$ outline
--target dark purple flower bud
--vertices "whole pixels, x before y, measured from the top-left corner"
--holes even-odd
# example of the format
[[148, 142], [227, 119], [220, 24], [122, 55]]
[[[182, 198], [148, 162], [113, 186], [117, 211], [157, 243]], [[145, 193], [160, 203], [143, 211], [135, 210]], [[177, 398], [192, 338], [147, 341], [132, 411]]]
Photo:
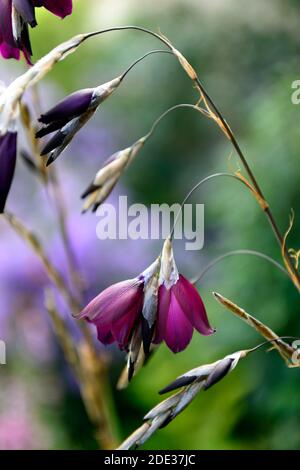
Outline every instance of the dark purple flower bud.
[[187, 387], [195, 382], [202, 388], [206, 390], [211, 387], [223, 378], [236, 367], [240, 359], [245, 357], [251, 350], [243, 350], [231, 354], [213, 363], [203, 365], [191, 370], [180, 376], [158, 393], [163, 394], [183, 387]]
[[4, 212], [5, 205], [7, 198], [12, 182], [14, 174], [16, 161], [17, 139], [17, 132], [7, 132], [6, 134], [0, 137], [0, 213]]
[[185, 386], [189, 385], [194, 382], [197, 378], [197, 376], [195, 375], [184, 375], [177, 378], [177, 379], [161, 390], [160, 389], [159, 394], [164, 394], [182, 387]]
[[75, 92], [68, 96], [47, 112], [40, 117], [39, 121], [45, 125], [36, 134], [37, 138], [47, 135], [57, 130], [58, 131], [43, 148], [41, 152], [42, 156], [50, 153], [47, 165], [55, 161], [71, 141], [76, 134], [93, 115], [100, 104], [109, 96], [113, 93], [122, 80], [119, 77], [111, 81], [93, 89], [86, 89]]
[[203, 302], [198, 292], [192, 284], [185, 278], [179, 274], [174, 260], [171, 240], [166, 240], [162, 254], [160, 282], [158, 297], [158, 316], [156, 332], [154, 343], [158, 343], [165, 341], [169, 348], [174, 352], [179, 352], [185, 349], [191, 340], [194, 328], [203, 335], [211, 335], [216, 331], [210, 326]]
[[82, 114], [87, 110], [91, 103], [94, 89], [90, 88], [77, 91], [71, 94], [59, 102], [56, 106], [51, 109], [46, 113], [41, 115], [39, 121], [44, 124], [51, 124], [56, 121], [67, 122], [78, 116]]

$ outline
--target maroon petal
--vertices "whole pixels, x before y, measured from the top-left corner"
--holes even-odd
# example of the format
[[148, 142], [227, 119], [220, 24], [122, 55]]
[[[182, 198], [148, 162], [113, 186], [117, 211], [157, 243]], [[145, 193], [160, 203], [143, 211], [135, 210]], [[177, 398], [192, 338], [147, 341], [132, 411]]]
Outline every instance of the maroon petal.
[[97, 337], [100, 342], [105, 345], [107, 345], [112, 344], [115, 340], [112, 334], [111, 330], [109, 326], [104, 327], [102, 326], [97, 326]]
[[201, 298], [197, 290], [184, 276], [180, 275], [178, 280], [176, 284], [172, 287], [172, 291], [175, 295], [183, 310], [186, 316], [194, 327], [203, 335], [211, 335], [216, 331], [210, 326], [207, 315], [205, 307]]
[[14, 47], [16, 46], [12, 31], [12, 0], [1, 0], [0, 3], [0, 37], [1, 35], [3, 41], [9, 45], [10, 47]]
[[119, 319], [121, 317], [131, 311], [132, 308], [136, 307], [137, 309], [143, 297], [143, 281], [138, 279], [133, 279], [129, 280], [123, 281], [109, 287], [103, 291], [88, 304], [78, 317], [81, 318], [87, 318], [98, 326], [103, 325], [108, 325]]
[[163, 284], [159, 287], [158, 296], [158, 309], [157, 314], [156, 329], [155, 336], [153, 342], [157, 344], [161, 343], [164, 339], [168, 314], [169, 310], [170, 302], [170, 297], [171, 293], [169, 289], [167, 289]]
[[88, 108], [91, 102], [93, 93], [93, 89], [85, 89], [83, 90], [77, 91], [71, 94], [62, 100], [54, 107], [40, 117], [39, 121], [45, 124], [49, 124], [55, 121], [61, 121], [70, 120], [84, 113]]
[[72, 0], [41, 0], [43, 1], [38, 0], [36, 6], [43, 6], [48, 10], [56, 15], [61, 17], [62, 18], [72, 13]]
[[6, 59], [15, 58], [13, 59], [19, 60], [20, 56], [20, 52], [18, 48], [12, 47], [8, 44], [4, 42], [1, 43], [1, 37], [0, 40], [0, 52], [3, 58]]
[[182, 308], [177, 298], [173, 292], [173, 290], [171, 287], [171, 300], [165, 326], [164, 339], [169, 348], [175, 353], [179, 352], [185, 349], [191, 340], [193, 333], [193, 327]]
[[16, 160], [17, 133], [7, 132], [4, 136], [0, 136], [0, 213], [3, 213], [4, 211], [6, 201], [12, 182], [14, 175]]
[[141, 297], [141, 301], [130, 310], [127, 314], [123, 316], [112, 324], [111, 327], [112, 334], [115, 340], [118, 344], [121, 350], [128, 349], [128, 344], [132, 335], [135, 326], [136, 326], [138, 318], [141, 312], [143, 303], [143, 299]]

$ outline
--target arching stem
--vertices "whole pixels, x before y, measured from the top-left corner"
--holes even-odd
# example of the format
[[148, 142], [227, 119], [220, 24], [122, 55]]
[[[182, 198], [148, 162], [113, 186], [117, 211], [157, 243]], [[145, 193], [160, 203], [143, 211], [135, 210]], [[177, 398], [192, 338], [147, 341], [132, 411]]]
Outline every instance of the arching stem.
[[254, 250], [240, 249], [241, 250], [236, 250], [228, 252], [216, 258], [211, 262], [194, 278], [190, 282], [194, 284], [198, 282], [205, 276], [208, 271], [221, 261], [229, 257], [240, 255], [247, 255], [259, 257], [266, 260], [272, 264], [276, 267], [282, 272], [289, 277], [289, 274], [284, 267], [277, 262], [277, 261], [265, 254]]

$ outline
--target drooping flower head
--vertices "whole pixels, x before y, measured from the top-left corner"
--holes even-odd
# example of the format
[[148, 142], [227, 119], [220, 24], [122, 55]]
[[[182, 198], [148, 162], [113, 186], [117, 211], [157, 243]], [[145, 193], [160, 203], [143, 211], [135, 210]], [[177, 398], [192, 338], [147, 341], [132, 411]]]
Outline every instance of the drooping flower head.
[[164, 341], [171, 350], [176, 353], [185, 349], [191, 340], [194, 328], [204, 335], [211, 335], [214, 331], [209, 324], [204, 305], [199, 294], [189, 281], [179, 274], [174, 259], [171, 241], [167, 239], [165, 243], [161, 255], [152, 265], [136, 278], [115, 284], [107, 288], [91, 301], [78, 317], [85, 318], [96, 326], [99, 341], [106, 345], [116, 342], [119, 348], [128, 352], [128, 379], [131, 379], [138, 361], [142, 361], [141, 355], [147, 356], [154, 345]]
[[113, 93], [120, 83], [121, 78], [119, 77], [98, 87], [80, 90], [73, 93], [62, 100], [54, 107], [40, 117], [39, 120], [44, 126], [37, 132], [36, 137], [39, 138], [57, 131], [54, 135], [42, 149], [41, 155], [46, 155], [50, 153], [47, 165], [55, 161], [71, 141], [75, 135], [93, 115], [100, 104]]
[[30, 59], [32, 52], [29, 35], [28, 26], [34, 27], [37, 25], [35, 13], [35, 7], [44, 7], [51, 12], [62, 18], [72, 13], [72, 0], [1, 0], [0, 5], [0, 53], [5, 59], [12, 58], [19, 59], [22, 51], [28, 63], [30, 63]]

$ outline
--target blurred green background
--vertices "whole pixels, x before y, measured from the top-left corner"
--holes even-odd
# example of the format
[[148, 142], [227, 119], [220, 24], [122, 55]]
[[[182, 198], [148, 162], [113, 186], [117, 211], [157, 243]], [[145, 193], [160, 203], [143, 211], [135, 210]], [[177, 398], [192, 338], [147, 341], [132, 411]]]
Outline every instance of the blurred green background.
[[[296, 0], [225, 0], [164, 0], [160, 2], [131, 0], [74, 0], [74, 14], [62, 21], [46, 12], [39, 12], [39, 26], [31, 34], [36, 59], [60, 42], [77, 33], [116, 25], [135, 24], [163, 32], [194, 65], [207, 89], [221, 109], [236, 134], [273, 210], [282, 232], [286, 231], [290, 209], [295, 209], [296, 219], [289, 241], [290, 247], [299, 248], [300, 173], [299, 168], [300, 142], [300, 107], [291, 103], [292, 82], [300, 78], [299, 53], [300, 5]], [[266, 261], [247, 256], [226, 259], [213, 268], [198, 287], [206, 304], [211, 324], [218, 329], [213, 337], [205, 338], [196, 334], [187, 350], [175, 356], [163, 345], [126, 391], [113, 393], [119, 439], [123, 439], [140, 424], [143, 416], [159, 399], [157, 391], [178, 375], [203, 363], [214, 361], [229, 353], [258, 344], [262, 339], [245, 324], [233, 317], [213, 300], [211, 291], [220, 292], [272, 327], [278, 334], [300, 336], [298, 292], [287, 278]], [[190, 407], [170, 425], [157, 433], [143, 448], [148, 449], [300, 449], [300, 429], [299, 370], [288, 370], [276, 353], [261, 350], [248, 358], [227, 378], [207, 393], [200, 394]], [[0, 335], [8, 344], [9, 358], [7, 366], [0, 366], [1, 399], [0, 404], [0, 443], [3, 449], [16, 446], [13, 436], [20, 435], [19, 411], [14, 428], [7, 413], [12, 404], [12, 388], [19, 404], [21, 395], [26, 411], [19, 446], [46, 448], [96, 448], [93, 432], [61, 355], [51, 356], [44, 367], [36, 364], [34, 353], [24, 358], [21, 328], [39, 335], [38, 314], [24, 326], [15, 307], [8, 306], [0, 313], [15, 316], [11, 326]], [[114, 96], [103, 104], [94, 120], [81, 132], [80, 143], [73, 142], [68, 152], [56, 165], [64, 171], [63, 181], [68, 189], [68, 180], [78, 179], [81, 191], [106, 157], [140, 138], [164, 110], [177, 103], [195, 101], [196, 94], [189, 80], [175, 60], [167, 55], [156, 55], [148, 58], [131, 72]], [[130, 194], [130, 200], [147, 204], [180, 202], [192, 186], [203, 177], [216, 172], [236, 169], [239, 164], [229, 144], [215, 124], [190, 110], [178, 110], [168, 116], [122, 180], [122, 194]], [[241, 249], [259, 250], [280, 261], [280, 252], [268, 223], [252, 196], [235, 181], [220, 178], [208, 183], [192, 197], [192, 201], [205, 204], [205, 245], [201, 253], [183, 252], [183, 243], [176, 241], [180, 271], [191, 278], [214, 258], [230, 250]], [[42, 105], [44, 109], [75, 89], [98, 85], [109, 80], [124, 70], [133, 60], [149, 50], [161, 47], [156, 40], [140, 32], [114, 32], [91, 40], [55, 68], [43, 82]], [[115, 241], [111, 246], [108, 278], [101, 272], [101, 284], [93, 286], [94, 293], [110, 283], [134, 275], [143, 270], [160, 247], [143, 248], [144, 257], [133, 246], [121, 269], [113, 247], [118, 245], [122, 252], [122, 242]], [[96, 217], [88, 215], [81, 223], [88, 222], [92, 231], [89, 252], [96, 256], [103, 248], [95, 233]], [[123, 356], [112, 351], [111, 380], [113, 390], [123, 365]], [[8, 81], [22, 69], [22, 64], [1, 61], [0, 70]], [[20, 168], [14, 188], [21, 201], [25, 169]], [[39, 218], [39, 231], [55, 230], [44, 217]], [[72, 211], [80, 213], [79, 193], [72, 197]], [[38, 199], [38, 187], [33, 187], [28, 197]], [[87, 159], [88, 171], [82, 181], [81, 172]], [[8, 228], [1, 223], [1, 237], [7, 236]], [[5, 435], [6, 423], [12, 428], [11, 436]], [[6, 281], [12, 284], [16, 281], [11, 277]]]

